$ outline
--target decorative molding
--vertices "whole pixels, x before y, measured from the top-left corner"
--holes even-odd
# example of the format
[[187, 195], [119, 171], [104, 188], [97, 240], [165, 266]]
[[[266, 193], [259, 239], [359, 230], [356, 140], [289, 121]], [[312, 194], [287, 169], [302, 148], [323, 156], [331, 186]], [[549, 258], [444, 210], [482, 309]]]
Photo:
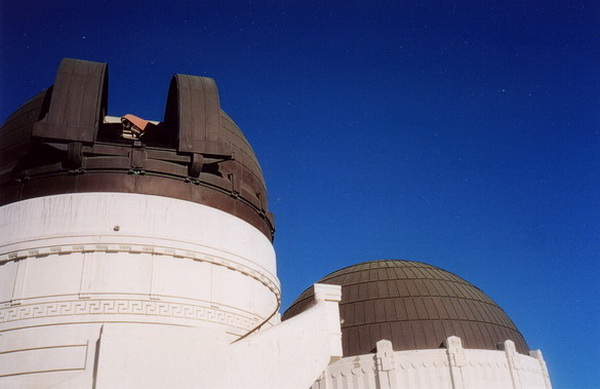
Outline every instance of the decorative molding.
[[312, 389], [335, 387], [340, 388], [360, 388], [375, 387], [386, 389], [401, 387], [450, 387], [454, 388], [487, 387], [501, 378], [503, 387], [517, 389], [525, 387], [552, 389], [543, 360], [540, 352], [530, 352], [530, 356], [517, 353], [513, 341], [503, 342], [497, 350], [464, 349], [460, 337], [451, 336], [444, 341], [445, 350], [436, 349], [401, 351], [393, 351], [393, 345], [385, 340], [378, 341], [375, 353], [345, 357], [329, 365], [326, 370], [313, 385]]
[[[115, 315], [114, 320], [121, 321], [128, 320], [124, 316], [153, 318], [151, 317], [170, 318], [199, 321], [206, 321], [235, 327], [245, 330], [253, 328], [260, 318], [251, 318], [238, 314], [208, 307], [189, 304], [159, 301], [111, 299], [112, 300], [84, 300], [38, 303], [16, 306], [11, 306], [0, 309], [0, 323], [6, 324], [29, 319], [69, 317], [78, 316]], [[83, 320], [83, 322], [90, 321], [88, 317]], [[107, 321], [105, 317], [101, 320]]]
[[86, 369], [86, 362], [89, 345], [89, 341], [84, 344], [71, 344], [29, 348], [6, 350], [0, 351], [0, 378], [8, 377], [16, 375], [51, 372], [80, 371]]
[[189, 259], [225, 267], [231, 270], [239, 272], [256, 280], [264, 285], [276, 296], [278, 303], [281, 301], [281, 294], [277, 283], [262, 273], [242, 264], [226, 259], [194, 251], [187, 249], [183, 250], [171, 247], [150, 245], [141, 245], [116, 243], [117, 244], [89, 244], [57, 245], [37, 247], [33, 247], [2, 253], [0, 253], [0, 263], [11, 261], [19, 261], [28, 258], [46, 257], [52, 255], [62, 255], [80, 253], [106, 253], [149, 254], [170, 256], [174, 258], [183, 259]]
[[14, 281], [13, 288], [10, 301], [10, 306], [15, 306], [20, 305], [26, 278], [28, 265], [27, 261], [17, 260], [16, 263], [16, 275]]
[[317, 283], [313, 285], [314, 291], [314, 297], [317, 302], [340, 302], [342, 295], [341, 286], [338, 285], [322, 284]]
[[506, 361], [507, 360], [512, 382], [513, 388], [518, 389], [522, 387], [520, 379], [518, 370], [522, 367], [519, 359], [517, 356], [516, 350], [514, 342], [510, 340], [506, 340], [502, 345], [501, 350], [502, 348], [505, 352]]
[[378, 370], [385, 372], [393, 370], [396, 368], [394, 353], [392, 346], [392, 342], [388, 340], [381, 340], [376, 343], [376, 365]]
[[[531, 349], [530, 354], [531, 357], [536, 359], [538, 363], [539, 369], [541, 370], [541, 374], [544, 378], [546, 388], [551, 389], [551, 384], [549, 376], [549, 374], [546, 363], [543, 357], [541, 350], [532, 350]], [[536, 369], [532, 370], [536, 373], [540, 372]]]

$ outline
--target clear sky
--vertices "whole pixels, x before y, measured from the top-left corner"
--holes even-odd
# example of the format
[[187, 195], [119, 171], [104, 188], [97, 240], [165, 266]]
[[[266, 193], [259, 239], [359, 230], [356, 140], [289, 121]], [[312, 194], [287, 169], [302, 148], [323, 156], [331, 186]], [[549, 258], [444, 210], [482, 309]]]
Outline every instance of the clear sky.
[[18, 1], [0, 0], [0, 116], [2, 121], [31, 96], [52, 84], [61, 58], [69, 57], [109, 63], [109, 115], [133, 114], [149, 119], [162, 120], [169, 81], [174, 73], [214, 77], [219, 85], [222, 106], [243, 130], [261, 162], [277, 224], [276, 247], [285, 308], [309, 285], [336, 269], [366, 260], [390, 258], [420, 260], [456, 273], [481, 288], [509, 313], [533, 349], [542, 348], [555, 388], [591, 388], [600, 386], [600, 99], [600, 2], [594, 1], [298, 1]]

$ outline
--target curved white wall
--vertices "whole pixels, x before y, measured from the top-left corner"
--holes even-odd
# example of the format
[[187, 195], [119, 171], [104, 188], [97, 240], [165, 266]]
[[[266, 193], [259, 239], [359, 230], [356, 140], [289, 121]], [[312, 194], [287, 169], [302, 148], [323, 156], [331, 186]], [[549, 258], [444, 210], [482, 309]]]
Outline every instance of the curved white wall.
[[277, 310], [280, 296], [279, 282], [276, 276], [275, 254], [271, 242], [260, 232], [249, 224], [229, 214], [204, 205], [163, 197], [133, 194], [109, 193], [78, 193], [36, 198], [0, 207], [0, 331], [68, 323], [131, 322], [193, 326], [209, 326], [226, 333], [233, 339], [256, 327]]

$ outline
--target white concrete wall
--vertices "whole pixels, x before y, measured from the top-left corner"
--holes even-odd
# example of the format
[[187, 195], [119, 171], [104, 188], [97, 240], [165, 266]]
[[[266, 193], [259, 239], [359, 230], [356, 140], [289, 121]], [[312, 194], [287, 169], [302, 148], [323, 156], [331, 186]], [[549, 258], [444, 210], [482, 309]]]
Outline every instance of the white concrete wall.
[[104, 389], [127, 388], [199, 388], [224, 389], [234, 388], [263, 389], [301, 389], [309, 387], [330, 362], [341, 356], [341, 333], [338, 303], [341, 297], [341, 287], [332, 285], [315, 285], [317, 297], [313, 306], [290, 320], [254, 333], [233, 344], [225, 333], [201, 327], [190, 327], [137, 323], [70, 324], [15, 330], [0, 334], [0, 388], [87, 388]]
[[314, 285], [318, 295], [326, 294], [326, 298], [315, 301], [315, 305], [292, 319], [256, 333], [232, 344], [197, 329], [180, 329], [175, 335], [165, 338], [165, 334], [158, 328], [144, 327], [133, 333], [130, 326], [111, 323], [104, 326], [99, 343], [98, 370], [95, 381], [97, 389], [130, 388], [192, 388], [231, 389], [235, 388], [256, 389], [304, 389], [309, 387], [330, 362], [341, 356], [341, 333], [338, 303], [341, 297], [341, 287], [333, 285]]
[[312, 389], [351, 389], [374, 388], [383, 389], [410, 388], [463, 389], [467, 388], [530, 389], [550, 389], [551, 385], [545, 363], [539, 351], [532, 352], [531, 356], [516, 353], [513, 342], [507, 341], [502, 345], [503, 351], [463, 349], [459, 337], [449, 337], [445, 343], [446, 348], [440, 349], [405, 351], [393, 351], [391, 342], [384, 340], [377, 343], [377, 353], [343, 358], [331, 364], [313, 385]]
[[0, 332], [0, 388], [90, 388], [93, 381], [95, 358], [101, 325], [93, 325], [70, 325], [43, 327], [38, 327], [13, 331]]
[[205, 321], [224, 325], [232, 334], [241, 335], [270, 316], [278, 308], [280, 288], [276, 275], [274, 250], [268, 239], [252, 226], [231, 215], [203, 205], [161, 197], [130, 194], [95, 193], [52, 196], [15, 203], [0, 208], [0, 331], [40, 325], [80, 322], [128, 321], [193, 325]]
[[[272, 244], [262, 233], [249, 224], [227, 213], [199, 204], [156, 196], [113, 193], [79, 193], [36, 198], [0, 207], [0, 386], [39, 385], [43, 387], [54, 379], [58, 382], [74, 382], [80, 379], [91, 379], [90, 369], [102, 326], [108, 323], [127, 323], [122, 333], [154, 334], [150, 328], [158, 328], [165, 339], [182, 340], [181, 327], [197, 328], [202, 337], [221, 347], [251, 331], [273, 315], [279, 307], [280, 289]], [[266, 326], [278, 323], [276, 315]], [[147, 337], [150, 343], [157, 338]]]

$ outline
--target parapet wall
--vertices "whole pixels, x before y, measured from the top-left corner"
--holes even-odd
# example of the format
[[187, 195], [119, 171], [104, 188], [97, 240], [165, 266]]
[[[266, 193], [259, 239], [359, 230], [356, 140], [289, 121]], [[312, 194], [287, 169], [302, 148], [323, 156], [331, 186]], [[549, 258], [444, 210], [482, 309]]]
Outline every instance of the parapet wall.
[[446, 339], [444, 343], [445, 348], [424, 350], [404, 351], [393, 351], [391, 342], [382, 340], [377, 343], [377, 353], [346, 357], [330, 365], [317, 381], [313, 384], [312, 389], [343, 389], [378, 388], [382, 389], [403, 388], [425, 388], [448, 389], [480, 388], [547, 389], [551, 388], [548, 372], [540, 351], [532, 351], [530, 356], [517, 353], [513, 342], [509, 340], [500, 345], [498, 351], [490, 350], [463, 349], [460, 338], [452, 336]]

